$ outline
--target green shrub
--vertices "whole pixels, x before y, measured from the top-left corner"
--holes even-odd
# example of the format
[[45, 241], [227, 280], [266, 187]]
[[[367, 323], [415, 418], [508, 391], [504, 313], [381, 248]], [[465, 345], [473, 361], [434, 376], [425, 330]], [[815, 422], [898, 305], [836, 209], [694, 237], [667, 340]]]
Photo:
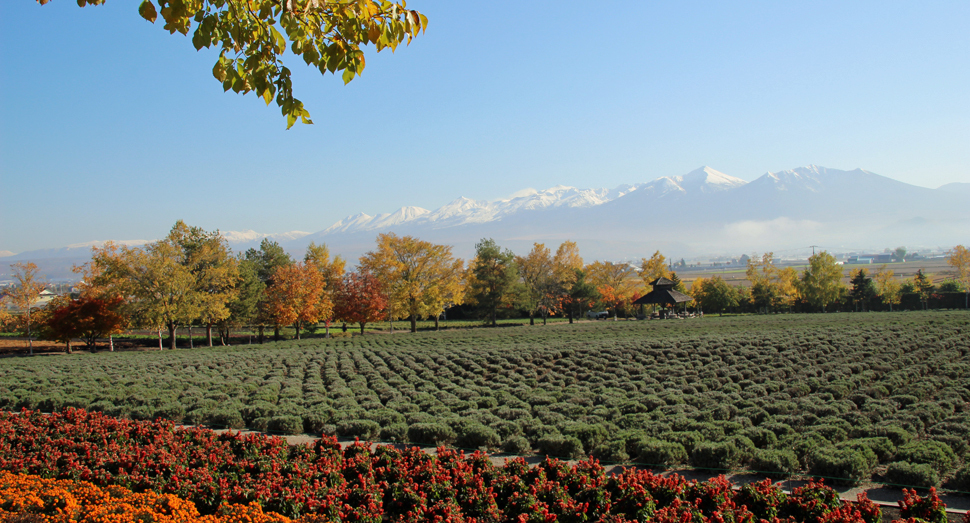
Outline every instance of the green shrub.
[[593, 448], [600, 444], [607, 438], [608, 432], [604, 426], [597, 424], [576, 423], [567, 426], [563, 431], [564, 435], [574, 436], [582, 442], [585, 454], [591, 452]]
[[502, 451], [510, 454], [523, 455], [530, 454], [532, 450], [528, 440], [522, 436], [514, 435], [505, 440], [505, 441], [502, 445]]
[[453, 444], [457, 436], [454, 430], [447, 425], [439, 423], [416, 423], [408, 426], [408, 440], [413, 443], [432, 445], [448, 445]]
[[501, 439], [496, 431], [486, 426], [479, 423], [474, 423], [463, 426], [458, 430], [455, 445], [460, 448], [473, 449], [498, 447], [501, 442]]
[[267, 432], [274, 434], [294, 435], [303, 433], [303, 421], [301, 417], [295, 416], [273, 416], [268, 423]]
[[889, 464], [885, 476], [888, 483], [899, 486], [928, 488], [938, 485], [939, 481], [939, 475], [935, 469], [930, 465], [919, 463], [915, 464], [907, 462], [894, 462]]
[[874, 428], [871, 432], [872, 436], [881, 437], [886, 437], [897, 447], [905, 445], [911, 441], [912, 437], [911, 433], [901, 427], [888, 425], [882, 425]]
[[403, 423], [395, 423], [381, 428], [379, 438], [381, 441], [388, 442], [402, 443], [407, 441], [408, 426]]
[[794, 473], [799, 470], [799, 465], [798, 460], [794, 452], [790, 450], [760, 449], [756, 449], [752, 454], [750, 459], [749, 468], [753, 471], [765, 474], [771, 476], [784, 477]]
[[937, 441], [916, 441], [898, 448], [896, 455], [896, 460], [914, 463], [922, 463], [932, 466], [935, 470], [941, 474], [947, 473], [952, 466], [956, 458], [952, 449], [944, 443]]
[[875, 454], [878, 462], [884, 462], [891, 458], [896, 453], [896, 448], [888, 438], [884, 437], [871, 437], [869, 438], [861, 438], [849, 440], [841, 443], [837, 446], [838, 448], [869, 449]]
[[970, 493], [970, 463], [958, 471], [949, 483], [950, 488], [966, 493]]
[[686, 453], [684, 461], [686, 463], [686, 456], [692, 453], [697, 444], [705, 441], [704, 437], [701, 433], [694, 431], [676, 431], [663, 434], [661, 438], [666, 441], [680, 444]]
[[688, 456], [684, 446], [679, 443], [651, 438], [641, 438], [627, 445], [627, 449], [632, 450], [631, 454], [636, 456], [636, 461], [642, 464], [658, 468], [668, 468], [674, 465], [685, 463]]
[[347, 420], [339, 422], [336, 427], [337, 436], [345, 438], [357, 438], [367, 441], [373, 441], [377, 440], [381, 432], [381, 425], [375, 421], [368, 419], [357, 419], [353, 420]]
[[694, 467], [706, 469], [725, 470], [731, 470], [737, 468], [742, 457], [742, 453], [733, 440], [724, 442], [712, 442], [702, 443], [696, 446], [691, 454], [690, 462]]
[[845, 484], [855, 484], [869, 477], [873, 467], [877, 460], [874, 452], [866, 448], [845, 448], [841, 449], [831, 446], [814, 449], [810, 459], [809, 473], [814, 476], [823, 478], [834, 483]]
[[239, 410], [230, 408], [222, 408], [212, 412], [206, 421], [206, 424], [214, 428], [244, 429], [247, 426]]
[[629, 462], [630, 456], [626, 451], [626, 442], [621, 440], [611, 440], [598, 445], [591, 450], [591, 455], [601, 461], [611, 463], [622, 463]]
[[537, 443], [537, 449], [542, 453], [548, 456], [567, 459], [579, 459], [584, 456], [584, 452], [582, 442], [577, 438], [573, 436], [565, 436], [557, 434], [550, 434], [540, 439]]

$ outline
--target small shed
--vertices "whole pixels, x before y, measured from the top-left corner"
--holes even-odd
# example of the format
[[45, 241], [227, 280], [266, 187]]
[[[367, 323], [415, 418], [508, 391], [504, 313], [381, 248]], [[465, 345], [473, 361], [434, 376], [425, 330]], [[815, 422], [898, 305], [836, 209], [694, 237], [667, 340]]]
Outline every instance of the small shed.
[[693, 300], [693, 298], [687, 295], [673, 289], [675, 282], [664, 277], [660, 277], [649, 284], [653, 287], [653, 290], [633, 302], [635, 304], [645, 304], [674, 305]]

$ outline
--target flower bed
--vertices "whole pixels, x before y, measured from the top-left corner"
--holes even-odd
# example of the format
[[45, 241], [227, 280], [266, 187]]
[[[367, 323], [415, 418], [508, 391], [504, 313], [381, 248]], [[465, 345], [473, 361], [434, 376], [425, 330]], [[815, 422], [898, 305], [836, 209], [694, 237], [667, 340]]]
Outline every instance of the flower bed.
[[[735, 489], [722, 476], [706, 482], [688, 481], [678, 475], [660, 476], [646, 470], [629, 469], [610, 477], [594, 459], [573, 466], [551, 459], [531, 468], [519, 457], [497, 468], [480, 452], [468, 456], [442, 448], [435, 458], [416, 449], [404, 450], [356, 443], [342, 450], [333, 438], [324, 438], [312, 446], [289, 446], [281, 439], [257, 435], [219, 434], [203, 429], [177, 429], [172, 423], [122, 420], [71, 408], [62, 413], [49, 415], [32, 412], [0, 413], [0, 470], [79, 482], [75, 488], [58, 487], [78, 500], [113, 492], [123, 493], [122, 499], [135, 499], [142, 492], [144, 506], [157, 506], [161, 499], [182, 511], [216, 515], [225, 513], [227, 504], [241, 504], [234, 510], [253, 513], [252, 521], [261, 521], [255, 507], [314, 523], [325, 521], [565, 521], [750, 522], [769, 521], [877, 523], [881, 510], [862, 495], [856, 504], [842, 502], [831, 488], [812, 482], [787, 495], [767, 480]], [[934, 494], [926, 499], [908, 493], [905, 517], [938, 518], [940, 503]], [[16, 504], [53, 503], [73, 507], [72, 501], [53, 502], [56, 483], [46, 483], [39, 501], [24, 502], [26, 494], [0, 497], [0, 508], [9, 512]], [[37, 478], [17, 480], [5, 474], [3, 484], [52, 481]], [[178, 505], [179, 499], [193, 502], [194, 509]]]

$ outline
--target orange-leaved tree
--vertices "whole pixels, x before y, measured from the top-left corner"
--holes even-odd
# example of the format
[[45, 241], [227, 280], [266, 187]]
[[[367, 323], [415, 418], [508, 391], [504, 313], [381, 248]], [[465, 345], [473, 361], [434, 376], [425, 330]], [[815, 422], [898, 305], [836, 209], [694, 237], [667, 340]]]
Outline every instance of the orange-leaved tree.
[[614, 314], [615, 322], [621, 309], [625, 315], [635, 296], [642, 293], [642, 286], [635, 269], [628, 264], [620, 262], [616, 263], [595, 261], [586, 268], [588, 282], [595, 287], [600, 296], [600, 300], [608, 309], [612, 309]]
[[75, 300], [68, 300], [64, 303], [49, 310], [45, 316], [46, 337], [56, 340], [65, 341], [70, 353], [70, 340], [74, 338], [84, 339], [87, 349], [95, 350], [97, 339], [123, 332], [127, 320], [120, 310], [124, 301], [119, 295], [112, 298], [103, 298], [87, 295], [83, 295]]
[[388, 305], [388, 300], [382, 283], [376, 276], [366, 271], [347, 273], [335, 288], [334, 315], [339, 320], [358, 324], [363, 336], [366, 323], [378, 321], [383, 318]]
[[333, 305], [323, 294], [324, 282], [322, 274], [313, 266], [297, 262], [293, 265], [279, 266], [273, 274], [273, 285], [266, 290], [268, 311], [278, 326], [293, 325], [296, 330], [296, 338], [301, 339], [301, 329], [331, 314]]

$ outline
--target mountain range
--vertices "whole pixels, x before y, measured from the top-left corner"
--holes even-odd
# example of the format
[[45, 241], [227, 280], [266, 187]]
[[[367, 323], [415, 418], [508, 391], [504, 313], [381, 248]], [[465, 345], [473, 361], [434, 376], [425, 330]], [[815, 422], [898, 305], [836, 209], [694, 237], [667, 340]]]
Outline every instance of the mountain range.
[[[673, 258], [772, 251], [780, 253], [810, 250], [813, 245], [833, 251], [867, 250], [906, 245], [911, 248], [945, 248], [970, 241], [966, 231], [970, 230], [970, 183], [951, 183], [934, 190], [901, 182], [861, 169], [847, 171], [811, 165], [778, 172], [769, 172], [749, 183], [706, 166], [682, 175], [608, 189], [582, 189], [560, 185], [544, 190], [526, 189], [494, 202], [461, 197], [434, 210], [405, 206], [393, 212], [371, 216], [363, 213], [347, 217], [315, 233], [295, 231], [276, 234], [231, 231], [222, 233], [236, 253], [258, 245], [264, 237], [276, 241], [297, 257], [310, 242], [326, 243], [332, 251], [352, 261], [373, 247], [377, 233], [392, 232], [453, 246], [456, 256], [473, 257], [475, 243], [489, 237], [518, 254], [528, 252], [533, 242], [543, 242], [553, 249], [564, 240], [576, 240], [585, 259], [638, 259], [658, 250]], [[0, 257], [0, 273], [14, 260], [83, 260], [94, 242]], [[140, 240], [124, 242], [135, 246], [146, 242]]]

